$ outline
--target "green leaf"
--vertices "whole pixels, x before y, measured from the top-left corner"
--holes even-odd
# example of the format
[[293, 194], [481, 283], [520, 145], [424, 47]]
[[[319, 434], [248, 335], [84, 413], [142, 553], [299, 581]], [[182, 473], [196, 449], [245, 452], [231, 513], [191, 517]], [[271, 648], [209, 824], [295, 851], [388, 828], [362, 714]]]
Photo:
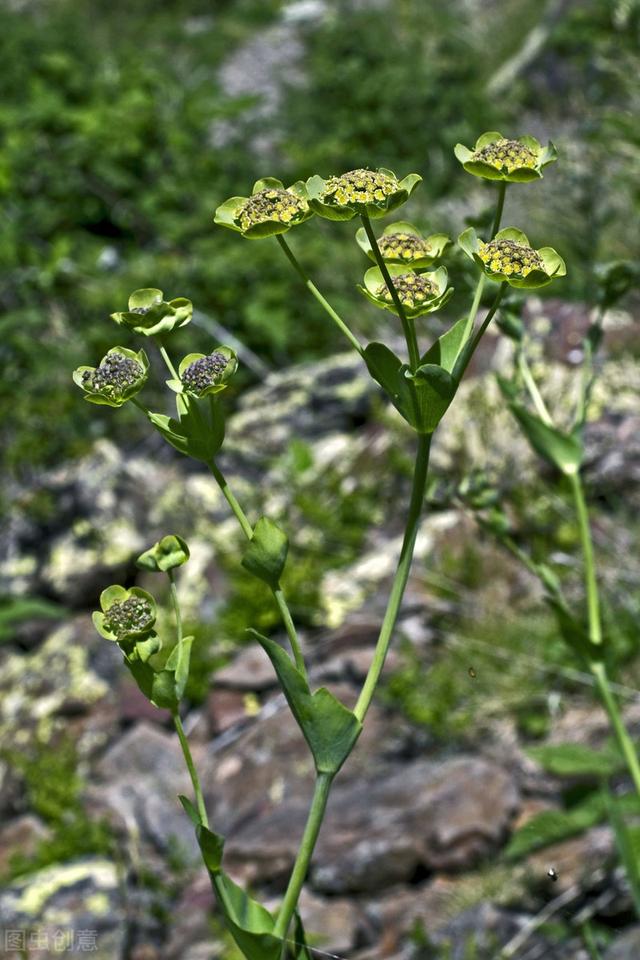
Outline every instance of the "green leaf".
[[415, 404], [413, 386], [404, 376], [405, 365], [386, 345], [376, 342], [369, 343], [362, 354], [371, 375], [383, 388], [396, 408], [411, 425], [415, 425]]
[[175, 678], [175, 695], [177, 700], [181, 700], [188, 680], [191, 650], [194, 638], [193, 636], [188, 636], [183, 638], [173, 649], [165, 665], [165, 669], [174, 672]]
[[[202, 854], [205, 865], [211, 874], [217, 874], [221, 872], [221, 868], [225, 839], [221, 836], [213, 832], [200, 823], [200, 818], [196, 813], [197, 818], [196, 825], [196, 835]], [[193, 805], [187, 800], [187, 802], [194, 811]], [[180, 797], [182, 802], [187, 798]]]
[[416, 429], [421, 433], [428, 434], [434, 431], [448, 408], [455, 394], [457, 386], [450, 373], [442, 367], [431, 363], [420, 365], [416, 371], [414, 381], [418, 406], [417, 415], [418, 423]]
[[280, 960], [283, 945], [281, 939], [273, 936], [274, 919], [267, 909], [252, 898], [236, 884], [222, 871], [211, 874], [213, 886], [221, 910], [224, 915], [226, 924], [236, 943], [248, 960]]
[[160, 671], [154, 670], [149, 664], [138, 659], [131, 659], [125, 656], [125, 663], [135, 680], [144, 696], [154, 705], [159, 708], [174, 710], [179, 706], [175, 693], [175, 678], [173, 672], [164, 670]]
[[305, 930], [299, 912], [296, 910], [294, 914], [294, 931], [293, 935], [295, 943], [293, 946], [293, 960], [314, 960], [312, 953], [307, 943]]
[[529, 853], [583, 832], [603, 820], [605, 815], [605, 804], [599, 793], [592, 794], [579, 804], [566, 811], [556, 810], [545, 810], [534, 816], [522, 827], [515, 831], [504, 853], [509, 860], [518, 860]]
[[197, 829], [201, 823], [200, 816], [194, 804], [190, 799], [183, 795], [179, 795], [178, 798], [183, 808], [193, 824]]
[[610, 750], [596, 750], [582, 744], [564, 743], [566, 744], [546, 745], [529, 748], [526, 753], [547, 771], [555, 775], [560, 776], [608, 777], [615, 773], [623, 767], [622, 761], [617, 752]]
[[451, 374], [465, 341], [465, 335], [467, 323], [467, 317], [462, 317], [453, 326], [436, 340], [421, 359], [421, 364], [434, 364], [443, 368]]
[[311, 750], [318, 773], [336, 774], [351, 751], [362, 729], [362, 725], [355, 715], [340, 702], [324, 687], [312, 694], [305, 678], [294, 666], [286, 652], [276, 643], [253, 630], [249, 630], [260, 643], [272, 662], [290, 708]]
[[529, 412], [525, 407], [514, 401], [510, 401], [509, 407], [519, 423], [532, 448], [541, 456], [557, 467], [563, 473], [568, 476], [576, 474], [580, 467], [583, 457], [583, 448], [580, 438], [574, 434], [566, 434], [555, 427], [545, 423], [538, 417]]
[[288, 550], [288, 538], [282, 529], [273, 521], [263, 515], [256, 523], [252, 537], [242, 559], [242, 565], [252, 574], [266, 583], [273, 589], [277, 589], [286, 561]]
[[[204, 462], [209, 462], [219, 450], [224, 438], [224, 420], [219, 408], [215, 408], [215, 414], [207, 418], [202, 411], [196, 410], [190, 405], [199, 402], [194, 400], [187, 404], [184, 397], [177, 395], [176, 402], [180, 411], [179, 419], [170, 418], [166, 415], [149, 412], [148, 417], [151, 423], [174, 448], [185, 455]], [[210, 410], [214, 409], [210, 404]]]

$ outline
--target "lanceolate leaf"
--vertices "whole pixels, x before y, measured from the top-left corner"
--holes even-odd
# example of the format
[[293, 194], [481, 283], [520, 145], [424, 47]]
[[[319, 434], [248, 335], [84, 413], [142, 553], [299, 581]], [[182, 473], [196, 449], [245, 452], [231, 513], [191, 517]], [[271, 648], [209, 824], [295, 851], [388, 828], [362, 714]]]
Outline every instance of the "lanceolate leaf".
[[532, 747], [527, 750], [528, 755], [549, 772], [559, 776], [608, 777], [620, 770], [624, 765], [622, 759], [618, 753], [612, 749], [608, 750], [595, 750], [585, 745], [569, 743]]
[[546, 424], [538, 417], [529, 412], [525, 407], [514, 401], [510, 401], [509, 407], [519, 423], [532, 448], [542, 457], [557, 467], [563, 473], [568, 476], [577, 473], [581, 464], [583, 456], [583, 448], [582, 443], [578, 435], [565, 433], [551, 425]]
[[285, 651], [275, 642], [251, 630], [271, 659], [291, 710], [300, 727], [313, 755], [318, 773], [336, 774], [351, 751], [361, 731], [362, 725], [355, 715], [340, 702], [324, 687], [312, 694], [306, 680], [293, 664]]
[[252, 538], [246, 550], [242, 560], [242, 565], [255, 576], [268, 584], [272, 589], [276, 589], [285, 566], [288, 549], [288, 538], [282, 529], [273, 521], [263, 515], [255, 525]]

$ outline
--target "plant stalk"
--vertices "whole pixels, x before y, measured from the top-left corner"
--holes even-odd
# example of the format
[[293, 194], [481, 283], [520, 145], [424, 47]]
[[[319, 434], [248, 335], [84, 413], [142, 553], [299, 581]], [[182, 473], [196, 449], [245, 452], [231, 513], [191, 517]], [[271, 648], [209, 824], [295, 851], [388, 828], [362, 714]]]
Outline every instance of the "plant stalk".
[[409, 356], [409, 365], [413, 373], [417, 369], [420, 363], [420, 356], [415, 329], [415, 324], [407, 318], [406, 314], [390, 275], [385, 261], [381, 254], [369, 216], [361, 213], [361, 219], [377, 263], [379, 269], [384, 279], [401, 321], [407, 345]]
[[504, 206], [507, 183], [506, 181], [501, 181], [499, 185], [499, 189], [497, 205], [493, 223], [490, 240], [494, 238], [500, 227]]
[[282, 903], [274, 929], [274, 935], [284, 940], [287, 935], [290, 923], [296, 908], [309, 867], [324, 815], [334, 775], [326, 773], [319, 773], [316, 780], [313, 797], [303, 836], [286, 892]]
[[[304, 659], [294, 623], [283, 592], [279, 585], [271, 590], [281, 615], [290, 643], [296, 667], [305, 678], [307, 674]], [[238, 521], [246, 538], [250, 541], [253, 536], [253, 528], [242, 508], [232, 491], [226, 479], [214, 460], [211, 460], [208, 465], [222, 492]]]
[[599, 646], [602, 642], [602, 634], [600, 614], [599, 594], [597, 582], [592, 540], [587, 507], [582, 482], [579, 472], [569, 475], [578, 521], [580, 538], [583, 556], [585, 588], [587, 601], [589, 630], [590, 642]]
[[290, 263], [306, 287], [323, 308], [346, 337], [357, 352], [362, 356], [363, 348], [346, 324], [310, 279], [296, 258], [291, 249], [282, 235], [277, 235], [276, 238]]
[[612, 692], [605, 665], [603, 661], [593, 661], [588, 664], [596, 682], [596, 686], [614, 732], [615, 737], [632, 779], [636, 792], [640, 798], [640, 763], [633, 743], [626, 728], [617, 702]]
[[208, 820], [204, 798], [200, 782], [190, 749], [178, 711], [176, 710], [172, 715], [175, 727], [180, 743], [185, 761], [191, 780], [193, 786], [197, 809], [202, 825], [208, 828]]
[[413, 484], [405, 532], [399, 560], [380, 632], [371, 665], [358, 700], [353, 712], [359, 720], [363, 721], [368, 710], [381, 674], [392, 637], [409, 575], [419, 525], [427, 479], [431, 439], [431, 435], [418, 435], [418, 446], [414, 471]]
[[470, 345], [464, 349], [454, 367], [452, 374], [454, 381], [459, 385], [470, 362], [478, 346], [481, 339], [498, 309], [507, 286], [506, 282], [502, 282], [493, 303], [490, 308], [485, 318], [475, 334]]

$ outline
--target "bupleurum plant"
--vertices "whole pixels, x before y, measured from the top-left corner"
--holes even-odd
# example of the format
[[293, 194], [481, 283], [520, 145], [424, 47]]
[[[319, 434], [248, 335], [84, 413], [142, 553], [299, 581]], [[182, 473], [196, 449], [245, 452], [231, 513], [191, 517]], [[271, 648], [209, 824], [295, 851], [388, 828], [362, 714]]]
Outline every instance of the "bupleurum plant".
[[[179, 798], [192, 821], [220, 910], [235, 942], [247, 960], [280, 960], [289, 950], [293, 957], [307, 957], [304, 932], [297, 908], [334, 779], [358, 740], [387, 656], [408, 579], [425, 496], [432, 436], [453, 400], [469, 363], [508, 286], [539, 287], [565, 275], [564, 261], [551, 247], [532, 248], [526, 236], [514, 227], [499, 231], [508, 182], [537, 179], [556, 153], [528, 136], [510, 141], [493, 132], [480, 138], [473, 153], [458, 146], [457, 155], [471, 173], [499, 181], [493, 228], [482, 240], [467, 229], [458, 243], [476, 265], [478, 279], [470, 310], [428, 345], [422, 344], [424, 329], [415, 321], [442, 308], [453, 295], [445, 266], [438, 263], [451, 241], [442, 233], [426, 234], [406, 220], [390, 223], [378, 237], [371, 222], [387, 216], [407, 201], [422, 178], [414, 173], [400, 178], [388, 169], [358, 169], [325, 178], [316, 175], [287, 187], [274, 177], [257, 180], [250, 195], [233, 197], [217, 207], [214, 221], [250, 240], [274, 237], [299, 278], [337, 326], [390, 401], [416, 434], [415, 467], [403, 541], [371, 665], [354, 708], [350, 710], [325, 688], [311, 691], [301, 644], [281, 584], [288, 553], [288, 537], [278, 524], [266, 516], [250, 521], [216, 461], [224, 439], [223, 393], [238, 366], [235, 352], [229, 346], [208, 344], [203, 353], [190, 353], [175, 366], [167, 345], [170, 334], [190, 321], [193, 305], [184, 297], [169, 300], [155, 287], [133, 292], [126, 311], [111, 314], [117, 323], [154, 341], [169, 372], [168, 386], [175, 393], [176, 415], [150, 411], [138, 397], [149, 370], [146, 355], [115, 347], [97, 368], [81, 367], [73, 376], [89, 401], [117, 406], [132, 401], [172, 447], [209, 467], [247, 541], [241, 565], [270, 588], [289, 641], [289, 651], [270, 638], [251, 631], [270, 659], [289, 706], [314, 758], [316, 780], [307, 822], [280, 907], [274, 915], [231, 880], [223, 868], [224, 838], [211, 828], [201, 786], [180, 717], [180, 706], [189, 674], [192, 637], [184, 637], [175, 570], [190, 559], [188, 547], [178, 535], [167, 535], [138, 558], [139, 568], [167, 575], [175, 618], [174, 636], [157, 633], [154, 598], [137, 588], [108, 587], [93, 620], [101, 635], [119, 646], [127, 667], [150, 702], [171, 712], [193, 786], [194, 798]], [[305, 272], [283, 235], [316, 216], [332, 221], [361, 220], [355, 239], [374, 265], [366, 271], [359, 291], [373, 304], [398, 318], [407, 352], [401, 357], [382, 341], [363, 345], [349, 323], [335, 310]], [[485, 283], [494, 284], [494, 296], [481, 321], [478, 317]]]

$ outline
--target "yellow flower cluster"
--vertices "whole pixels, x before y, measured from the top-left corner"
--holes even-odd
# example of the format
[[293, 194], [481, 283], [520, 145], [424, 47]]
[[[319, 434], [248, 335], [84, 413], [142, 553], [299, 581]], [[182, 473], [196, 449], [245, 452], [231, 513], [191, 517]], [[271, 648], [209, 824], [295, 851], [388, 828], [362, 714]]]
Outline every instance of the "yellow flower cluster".
[[543, 261], [537, 252], [525, 244], [506, 239], [502, 239], [485, 243], [481, 241], [478, 250], [478, 256], [491, 272], [509, 276], [513, 275], [525, 277], [535, 269], [544, 269]]
[[321, 198], [324, 203], [348, 206], [354, 204], [363, 204], [381, 202], [398, 191], [399, 185], [395, 177], [376, 171], [365, 169], [357, 169], [346, 173], [340, 176], [331, 178], [326, 182], [326, 186]]
[[246, 230], [255, 225], [269, 221], [275, 221], [289, 224], [307, 213], [308, 207], [305, 201], [292, 192], [282, 189], [269, 188], [260, 191], [247, 199], [237, 213], [236, 222], [242, 230]]
[[516, 140], [510, 140], [502, 138], [473, 153], [472, 161], [481, 161], [499, 170], [505, 169], [509, 173], [518, 168], [536, 168], [537, 159], [534, 153], [524, 144]]
[[[410, 272], [392, 278], [394, 287], [402, 304], [409, 308], [414, 308], [437, 295], [438, 291], [433, 283], [424, 276]], [[393, 303], [392, 295], [386, 283], [380, 286], [377, 291], [377, 296], [389, 303]]]
[[381, 236], [378, 242], [379, 249], [384, 257], [411, 261], [429, 255], [431, 251], [431, 245], [423, 239], [413, 234], [401, 232], [397, 232]]

